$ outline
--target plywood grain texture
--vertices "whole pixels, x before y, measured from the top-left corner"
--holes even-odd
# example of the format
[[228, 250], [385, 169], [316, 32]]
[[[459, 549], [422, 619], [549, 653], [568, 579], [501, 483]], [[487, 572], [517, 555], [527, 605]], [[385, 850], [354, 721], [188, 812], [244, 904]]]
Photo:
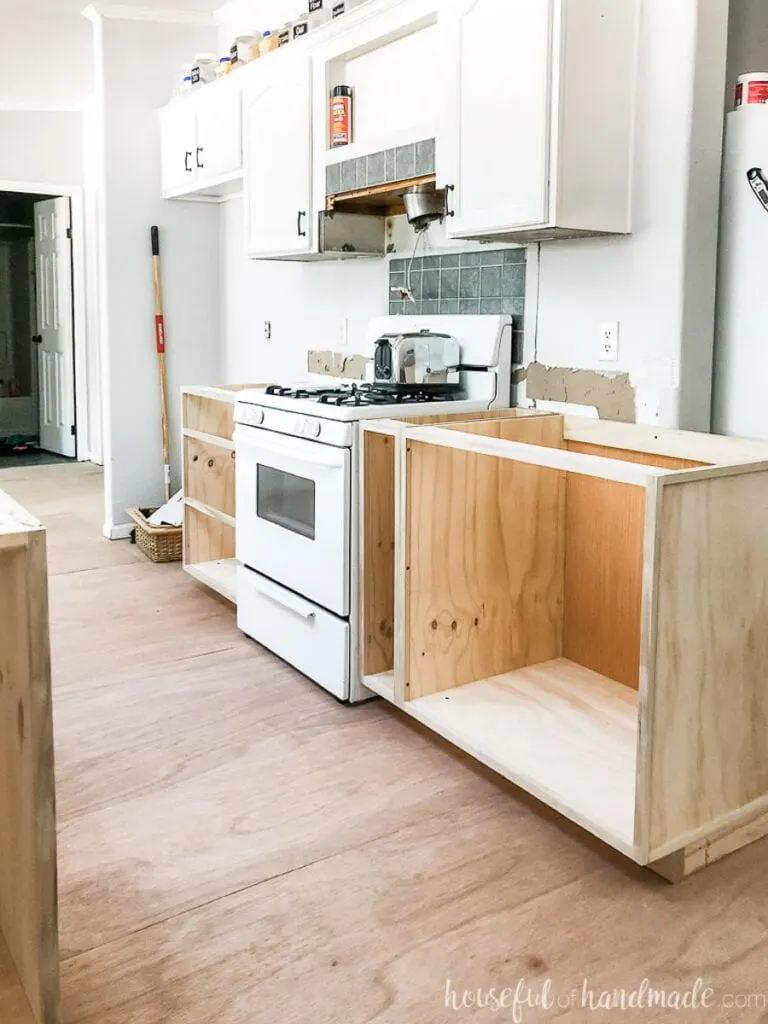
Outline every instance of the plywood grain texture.
[[182, 398], [182, 423], [184, 428], [219, 437], [231, 441], [234, 431], [234, 402], [225, 398], [218, 399], [187, 393], [183, 393]]
[[42, 1024], [57, 1024], [60, 1019], [59, 983], [55, 791], [45, 531], [0, 493], [0, 929], [35, 1019]]
[[[446, 978], [458, 992], [552, 980], [554, 992], [568, 993], [587, 976], [595, 990], [622, 989], [648, 976], [656, 988], [677, 991], [700, 976], [720, 994], [765, 991], [768, 838], [674, 887], [626, 860], [380, 700], [346, 708], [238, 632], [231, 609], [172, 565], [151, 565], [128, 542], [110, 543], [102, 538], [103, 500], [95, 467], [66, 465], [0, 472], [0, 482], [46, 522], [50, 555], [62, 903], [62, 981], [66, 1024], [322, 1024], [336, 1020], [351, 1024], [441, 1024], [504, 1016], [445, 1007]], [[0, 943], [0, 1022], [30, 1024], [33, 1020], [9, 974]], [[713, 1012], [717, 1024], [764, 1024], [765, 1008]], [[649, 1024], [648, 1008], [618, 1014], [633, 1024]], [[580, 1008], [559, 1019], [586, 1024]], [[683, 1010], [669, 1017], [694, 1024]]]
[[768, 545], [765, 526], [768, 521], [768, 473], [753, 474], [668, 486], [663, 489], [660, 524], [657, 639], [651, 729], [650, 850], [657, 850], [752, 803], [768, 793]]
[[394, 665], [394, 570], [395, 548], [395, 438], [384, 435], [366, 432], [363, 436], [364, 450], [363, 547], [364, 605], [363, 609], [364, 631], [364, 675], [373, 675], [392, 670]]
[[184, 511], [184, 564], [195, 564], [235, 558], [236, 538], [235, 529], [227, 523], [187, 504]]
[[408, 702], [408, 713], [582, 826], [626, 852], [633, 853], [637, 729], [637, 696], [631, 690], [565, 659], [560, 658]]
[[562, 650], [564, 475], [555, 470], [409, 441], [409, 518], [411, 533], [408, 579], [409, 601], [408, 695], [411, 700], [561, 656]]
[[184, 478], [185, 496], [193, 499], [204, 505], [222, 512], [230, 516], [235, 517], [235, 453], [230, 450], [206, 443], [194, 437], [184, 437]]

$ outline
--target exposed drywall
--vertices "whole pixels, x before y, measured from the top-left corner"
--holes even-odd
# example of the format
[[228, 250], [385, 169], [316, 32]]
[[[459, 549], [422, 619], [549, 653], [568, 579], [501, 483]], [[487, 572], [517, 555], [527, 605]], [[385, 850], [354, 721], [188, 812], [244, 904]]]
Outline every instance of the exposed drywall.
[[328, 351], [309, 351], [307, 361], [308, 372], [315, 374], [336, 377], [353, 381], [365, 381], [367, 369], [371, 361], [363, 357]]
[[[96, 23], [98, 109], [94, 131], [102, 140], [99, 259], [102, 285], [99, 310], [104, 360], [106, 526], [109, 530], [127, 523], [126, 507], [159, 504], [163, 494], [159, 388], [154, 336], [153, 284], [150, 243], [150, 225], [159, 225], [162, 247], [174, 486], [180, 477], [180, 386], [187, 384], [220, 382], [218, 229], [219, 211], [215, 205], [162, 201], [161, 194], [158, 108], [168, 101], [175, 70], [191, 54], [212, 49], [216, 29], [200, 26], [102, 18]], [[136, 63], [136, 54], [141, 54], [140, 70]]]
[[545, 366], [540, 363], [532, 363], [527, 370], [527, 397], [534, 400], [593, 407], [597, 410], [599, 418], [614, 421], [634, 423], [636, 419], [636, 395], [627, 373], [610, 374], [594, 371]]

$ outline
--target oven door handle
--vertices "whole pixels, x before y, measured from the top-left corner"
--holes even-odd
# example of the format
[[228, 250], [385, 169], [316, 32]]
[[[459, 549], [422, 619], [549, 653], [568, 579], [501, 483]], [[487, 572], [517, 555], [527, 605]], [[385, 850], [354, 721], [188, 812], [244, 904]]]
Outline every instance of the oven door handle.
[[257, 591], [260, 596], [308, 621], [315, 619], [316, 615], [315, 611], [305, 607], [303, 602], [300, 603], [287, 595], [277, 595], [257, 588]]

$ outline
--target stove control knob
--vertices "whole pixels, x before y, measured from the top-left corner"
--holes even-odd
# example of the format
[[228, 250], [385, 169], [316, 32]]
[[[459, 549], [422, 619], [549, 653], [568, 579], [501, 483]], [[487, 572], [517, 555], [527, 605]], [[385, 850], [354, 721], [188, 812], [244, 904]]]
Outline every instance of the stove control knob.
[[316, 438], [320, 436], [322, 428], [321, 424], [319, 421], [306, 418], [298, 422], [298, 431], [302, 436]]

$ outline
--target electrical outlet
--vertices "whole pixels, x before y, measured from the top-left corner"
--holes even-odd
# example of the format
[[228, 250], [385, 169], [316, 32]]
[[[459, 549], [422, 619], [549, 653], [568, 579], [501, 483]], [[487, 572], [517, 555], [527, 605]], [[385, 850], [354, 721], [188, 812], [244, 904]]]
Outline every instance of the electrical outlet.
[[600, 324], [599, 333], [599, 361], [617, 361], [619, 356], [619, 322], [605, 322]]
[[272, 337], [272, 322], [269, 320], [264, 320], [264, 338], [265, 342], [271, 341]]

